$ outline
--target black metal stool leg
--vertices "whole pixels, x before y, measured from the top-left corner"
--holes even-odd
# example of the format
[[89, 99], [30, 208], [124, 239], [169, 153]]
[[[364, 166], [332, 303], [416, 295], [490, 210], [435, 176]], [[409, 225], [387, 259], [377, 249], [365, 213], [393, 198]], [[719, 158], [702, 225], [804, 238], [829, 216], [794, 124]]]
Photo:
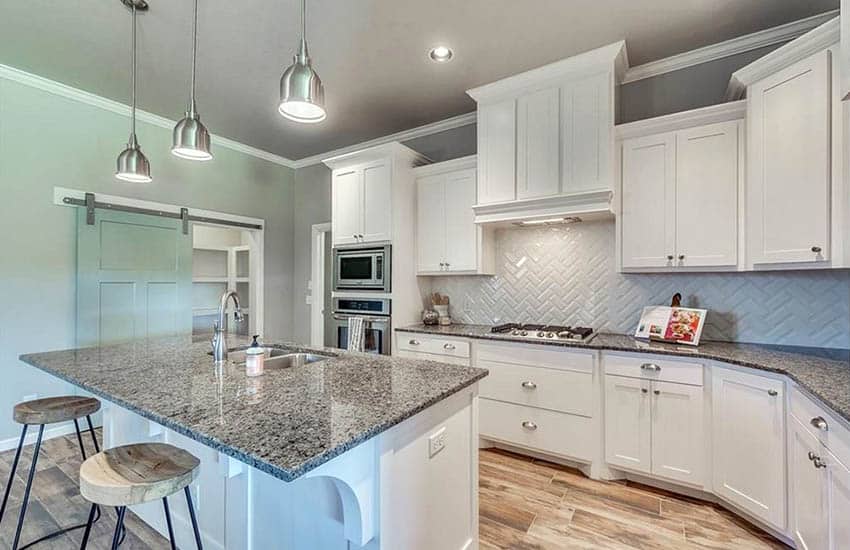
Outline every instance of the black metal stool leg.
[[117, 550], [120, 543], [121, 535], [123, 528], [123, 524], [126, 511], [126, 506], [118, 507], [118, 518], [113, 536], [111, 550]]
[[187, 502], [189, 512], [194, 532], [197, 548], [199, 550], [203, 550], [202, 543], [196, 516], [194, 508], [192, 501], [191, 494], [189, 486], [185, 486], [184, 490]]
[[17, 550], [20, 541], [20, 537], [27, 508], [30, 493], [39, 455], [45, 424], [41, 424], [39, 430], [37, 440], [34, 449], [29, 475], [22, 503], [17, 526], [12, 550]]
[[169, 537], [170, 542], [172, 550], [177, 550], [170, 513], [167, 497], [163, 497], [163, 504]]
[[87, 415], [86, 418], [90, 434], [93, 441], [94, 446], [96, 453], [100, 453], [100, 449], [90, 415]]
[[82, 539], [80, 550], [86, 550], [87, 544], [92, 526], [94, 522], [94, 518], [96, 511], [99, 507], [95, 504], [92, 504], [87, 522], [85, 526], [85, 530]]
[[24, 424], [22, 430], [20, 439], [10, 473], [9, 480], [5, 489], [2, 505], [0, 505], [0, 523], [2, 521], [10, 493], [19, 460], [24, 444], [28, 428], [28, 425]]

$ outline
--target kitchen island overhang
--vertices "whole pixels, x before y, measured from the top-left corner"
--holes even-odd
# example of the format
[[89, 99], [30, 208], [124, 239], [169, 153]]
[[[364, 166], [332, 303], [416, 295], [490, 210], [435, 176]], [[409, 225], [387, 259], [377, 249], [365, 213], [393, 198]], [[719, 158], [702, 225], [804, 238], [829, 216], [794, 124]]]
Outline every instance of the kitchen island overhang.
[[[244, 367], [229, 362], [217, 369], [208, 353], [208, 345], [183, 338], [171, 338], [100, 347], [23, 355], [21, 360], [104, 399], [104, 441], [107, 446], [143, 441], [165, 441], [186, 448], [202, 460], [202, 473], [196, 486], [204, 540], [211, 548], [349, 548], [428, 548], [465, 548], [477, 541], [477, 382], [487, 374], [486, 370], [392, 357], [381, 357], [324, 349], [311, 350], [336, 356], [300, 367], [268, 371], [256, 379], [245, 376]], [[135, 512], [162, 532], [166, 532], [158, 508], [142, 506]], [[297, 352], [306, 349], [295, 345], [280, 345]], [[183, 515], [178, 508], [176, 524], [181, 525]]]

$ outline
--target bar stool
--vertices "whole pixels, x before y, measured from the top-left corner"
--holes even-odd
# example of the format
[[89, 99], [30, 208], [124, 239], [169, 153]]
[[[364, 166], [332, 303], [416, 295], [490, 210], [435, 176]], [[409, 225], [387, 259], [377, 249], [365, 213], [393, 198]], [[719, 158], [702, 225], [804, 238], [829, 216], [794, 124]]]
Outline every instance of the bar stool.
[[[95, 398], [80, 396], [60, 396], [33, 400], [16, 404], [13, 410], [13, 419], [23, 425], [19, 443], [13, 462], [0, 509], [0, 521], [2, 521], [29, 426], [39, 425], [39, 429], [19, 516], [12, 549], [17, 550], [29, 499], [43, 436], [45, 425], [73, 420], [83, 460], [86, 456], [78, 420], [85, 417], [97, 453], [99, 448], [90, 416], [101, 408], [101, 402]], [[57, 536], [74, 529], [83, 528], [85, 523], [54, 532], [28, 544], [24, 548]]]
[[198, 474], [200, 461], [193, 455], [179, 448], [163, 443], [144, 443], [121, 446], [105, 450], [87, 459], [80, 468], [80, 492], [92, 505], [80, 549], [85, 550], [96, 511], [98, 505], [118, 507], [118, 519], [112, 541], [112, 549], [115, 550], [120, 542], [120, 533], [128, 506], [162, 499], [171, 547], [176, 550], [176, 546], [167, 497], [183, 489], [187, 503], [198, 550], [202, 550], [202, 543], [189, 486]]

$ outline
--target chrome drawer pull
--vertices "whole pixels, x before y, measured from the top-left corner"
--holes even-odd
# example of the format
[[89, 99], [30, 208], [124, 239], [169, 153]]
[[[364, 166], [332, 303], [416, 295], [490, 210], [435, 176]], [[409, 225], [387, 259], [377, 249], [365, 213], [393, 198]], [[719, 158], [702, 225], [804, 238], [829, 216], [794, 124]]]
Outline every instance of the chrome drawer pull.
[[817, 456], [813, 451], [809, 451], [807, 455], [809, 460], [812, 461], [816, 458], [817, 458]]
[[828, 423], [823, 417], [819, 416], [811, 419], [811, 425], [822, 431], [828, 431]]
[[655, 364], [651, 363], [643, 363], [640, 368], [643, 370], [650, 370], [658, 372], [661, 370], [661, 367]]
[[641, 388], [641, 392], [645, 394], [648, 393], [649, 390], [645, 388]]
[[523, 381], [521, 384], [522, 388], [529, 389], [533, 390], [537, 388], [537, 384], [531, 381]]
[[522, 423], [522, 427], [528, 430], [533, 431], [537, 429], [539, 427], [533, 422], [529, 421], [525, 421], [523, 422]]
[[769, 389], [767, 393], [768, 393], [769, 396], [777, 396], [778, 394], [777, 390], [771, 389]]
[[409, 341], [410, 346], [411, 345], [420, 345], [420, 342], [417, 340], [413, 339]]
[[455, 350], [456, 348], [456, 346], [450, 343], [445, 343], [447, 344], [444, 344], [443, 348], [447, 350]]
[[813, 460], [814, 467], [817, 469], [824, 468], [828, 467], [827, 466], [826, 462], [824, 461], [819, 457], [815, 457]]

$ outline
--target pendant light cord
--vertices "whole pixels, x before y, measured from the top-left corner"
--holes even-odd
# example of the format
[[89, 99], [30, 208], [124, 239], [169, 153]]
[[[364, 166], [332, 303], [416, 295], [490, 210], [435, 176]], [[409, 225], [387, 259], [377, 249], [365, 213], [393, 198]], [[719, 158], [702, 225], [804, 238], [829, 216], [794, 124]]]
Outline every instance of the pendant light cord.
[[192, 52], [191, 80], [190, 89], [190, 98], [189, 113], [190, 117], [194, 118], [196, 114], [195, 96], [196, 78], [196, 64], [197, 42], [198, 5], [198, 0], [194, 0], [193, 17], [193, 29], [192, 33], [193, 37]]
[[131, 73], [131, 140], [134, 145], [136, 143], [135, 130], [136, 108], [136, 14], [137, 10], [135, 4], [132, 5], [132, 45], [131, 62], [132, 66]]
[[300, 48], [300, 55], [303, 63], [306, 59], [308, 55], [307, 51], [306, 32], [306, 0], [302, 0], [301, 4], [301, 30], [302, 32]]

